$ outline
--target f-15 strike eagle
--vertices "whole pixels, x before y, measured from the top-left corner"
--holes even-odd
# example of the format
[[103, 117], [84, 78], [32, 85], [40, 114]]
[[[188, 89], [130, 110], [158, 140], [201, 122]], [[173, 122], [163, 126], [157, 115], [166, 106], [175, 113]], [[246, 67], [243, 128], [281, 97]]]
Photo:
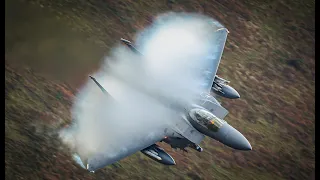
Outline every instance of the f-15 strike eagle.
[[[129, 83], [131, 87], [139, 90], [148, 96], [152, 97], [157, 102], [165, 104], [171, 102], [170, 107], [179, 113], [181, 121], [177, 121], [174, 126], [163, 127], [159, 127], [159, 132], [147, 140], [138, 142], [134, 148], [128, 148], [124, 150], [120, 148], [118, 154], [110, 156], [98, 155], [94, 155], [89, 158], [81, 159], [80, 155], [74, 154], [74, 159], [84, 168], [91, 172], [93, 172], [99, 169], [116, 162], [138, 151], [140, 151], [147, 156], [156, 161], [165, 165], [175, 165], [176, 163], [174, 159], [160, 147], [155, 143], [162, 142], [169, 144], [172, 148], [179, 149], [186, 151], [188, 147], [199, 152], [204, 151], [199, 145], [206, 135], [207, 136], [224, 144], [234, 149], [246, 151], [253, 149], [248, 141], [240, 132], [230, 125], [224, 119], [229, 112], [211, 95], [212, 92], [223, 97], [233, 99], [241, 98], [239, 94], [235, 89], [228, 85], [228, 81], [216, 75], [217, 71], [225, 44], [227, 38], [228, 30], [218, 22], [212, 21], [212, 31], [215, 35], [214, 50], [205, 61], [208, 65], [198, 73], [203, 75], [204, 82], [201, 86], [203, 90], [198, 96], [196, 102], [191, 104], [186, 104], [178, 102], [154, 93], [143, 87], [135, 84], [131, 84], [119, 76], [118, 78], [125, 83]], [[138, 56], [145, 56], [143, 51], [138, 50], [133, 43], [125, 39], [120, 40]], [[89, 76], [94, 82], [108, 98], [112, 98], [116, 102], [116, 98], [113, 98], [111, 93], [101, 85], [95, 77]]]

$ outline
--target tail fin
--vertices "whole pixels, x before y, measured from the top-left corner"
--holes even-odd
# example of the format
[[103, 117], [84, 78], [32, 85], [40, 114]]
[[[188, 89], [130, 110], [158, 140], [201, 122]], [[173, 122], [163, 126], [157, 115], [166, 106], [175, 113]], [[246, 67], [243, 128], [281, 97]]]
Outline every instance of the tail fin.
[[142, 55], [133, 45], [130, 41], [122, 38], [120, 40], [125, 44], [134, 52], [138, 54]]
[[94, 77], [90, 76], [89, 77], [96, 83], [103, 93], [112, 98], [112, 96], [101, 86], [99, 82], [97, 82], [97, 81]]

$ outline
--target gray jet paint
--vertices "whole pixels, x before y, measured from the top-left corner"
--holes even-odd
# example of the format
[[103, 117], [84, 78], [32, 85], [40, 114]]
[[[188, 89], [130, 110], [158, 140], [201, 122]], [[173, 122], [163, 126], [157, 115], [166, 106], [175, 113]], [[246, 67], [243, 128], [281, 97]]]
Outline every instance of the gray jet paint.
[[[181, 121], [173, 126], [162, 129], [161, 128], [150, 137], [143, 141], [137, 142], [135, 147], [128, 149], [124, 143], [123, 149], [119, 149], [120, 153], [115, 156], [111, 154], [95, 154], [88, 159], [82, 160], [81, 166], [86, 168], [88, 171], [93, 172], [99, 169], [116, 162], [130, 155], [140, 151], [157, 162], [168, 165], [176, 164], [172, 157], [159, 147], [154, 144], [158, 142], [166, 142], [173, 148], [179, 148], [186, 151], [187, 146], [200, 152], [203, 150], [199, 145], [206, 135], [232, 148], [239, 150], [251, 150], [252, 148], [247, 139], [237, 130], [223, 120], [228, 112], [210, 93], [212, 91], [219, 95], [229, 98], [240, 98], [240, 94], [230, 86], [225, 84], [225, 80], [216, 76], [217, 71], [223, 51], [227, 36], [228, 30], [220, 24], [214, 21], [212, 25], [216, 30], [215, 42], [212, 46], [212, 51], [208, 58], [203, 61], [203, 69], [199, 70], [198, 75], [202, 74], [204, 81], [201, 86], [203, 89], [203, 93], [199, 97], [198, 103], [186, 107], [185, 104], [173, 104], [172, 107], [176, 109], [181, 115]], [[160, 102], [167, 103], [170, 99], [165, 99], [157, 94], [153, 94], [144, 89], [143, 90], [145, 93]], [[121, 39], [130, 49], [140, 55], [143, 55], [143, 46], [141, 51], [137, 50], [129, 40]], [[91, 78], [105, 94], [110, 95], [99, 83], [95, 78], [90, 76]], [[74, 154], [74, 158], [79, 163], [80, 157]], [[141, 87], [131, 84], [132, 87], [140, 89]], [[217, 84], [219, 89], [211, 90]], [[145, 40], [140, 37], [140, 43]]]

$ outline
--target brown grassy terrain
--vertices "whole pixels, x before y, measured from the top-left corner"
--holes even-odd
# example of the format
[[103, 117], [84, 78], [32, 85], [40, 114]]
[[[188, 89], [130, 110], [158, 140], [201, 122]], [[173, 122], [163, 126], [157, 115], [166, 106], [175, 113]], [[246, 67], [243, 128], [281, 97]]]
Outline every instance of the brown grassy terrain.
[[[234, 0], [205, 0], [201, 1], [183, 0], [160, 1], [104, 0], [7, 0], [6, 4], [5, 53], [5, 166], [6, 179], [267, 179], [314, 179], [315, 155], [314, 132], [315, 114], [315, 76], [314, 1], [283, 0], [277, 1], [246, 0], [241, 2]], [[199, 12], [214, 17], [226, 26], [230, 32], [218, 74], [231, 81], [231, 85], [239, 91], [242, 99], [236, 100], [223, 99], [223, 105], [231, 112], [225, 120], [238, 129], [248, 138], [253, 148], [252, 152], [241, 152], [233, 150], [208, 138], [201, 144], [205, 150], [200, 153], [191, 150], [188, 154], [174, 151], [167, 145], [161, 144], [176, 160], [177, 166], [167, 167], [150, 160], [140, 152], [120, 161], [118, 165], [110, 166], [91, 174], [74, 164], [54, 132], [71, 121], [69, 110], [76, 91], [87, 78], [88, 74], [96, 69], [104, 55], [122, 37], [134, 40], [134, 33], [144, 27], [157, 14], [168, 10], [177, 11]]]

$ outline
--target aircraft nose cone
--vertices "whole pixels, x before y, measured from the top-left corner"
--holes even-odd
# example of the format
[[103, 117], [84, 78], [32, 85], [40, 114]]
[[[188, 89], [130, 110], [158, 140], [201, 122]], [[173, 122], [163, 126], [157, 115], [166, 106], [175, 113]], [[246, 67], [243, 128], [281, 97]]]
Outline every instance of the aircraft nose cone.
[[221, 139], [220, 141], [224, 144], [230, 147], [238, 150], [242, 150], [247, 151], [252, 150], [251, 144], [249, 142], [240, 132], [228, 124], [223, 125], [227, 127], [224, 128], [224, 135]]
[[240, 132], [233, 128], [233, 130], [229, 131], [228, 135], [225, 137], [225, 141], [228, 141], [229, 145], [235, 149], [242, 150], [252, 150], [251, 144], [249, 142]]

